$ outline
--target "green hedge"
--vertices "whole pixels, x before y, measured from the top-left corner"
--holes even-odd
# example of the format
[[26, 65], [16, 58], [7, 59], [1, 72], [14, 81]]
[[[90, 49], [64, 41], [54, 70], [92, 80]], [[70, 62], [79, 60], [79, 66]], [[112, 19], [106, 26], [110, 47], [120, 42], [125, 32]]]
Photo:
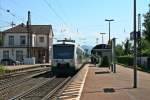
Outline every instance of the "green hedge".
[[133, 57], [131, 56], [119, 56], [121, 57], [117, 57], [117, 62], [123, 64], [127, 65], [128, 66], [132, 66], [133, 64]]
[[105, 55], [102, 59], [102, 63], [101, 63], [100, 67], [109, 67], [110, 65], [109, 58], [106, 56]]

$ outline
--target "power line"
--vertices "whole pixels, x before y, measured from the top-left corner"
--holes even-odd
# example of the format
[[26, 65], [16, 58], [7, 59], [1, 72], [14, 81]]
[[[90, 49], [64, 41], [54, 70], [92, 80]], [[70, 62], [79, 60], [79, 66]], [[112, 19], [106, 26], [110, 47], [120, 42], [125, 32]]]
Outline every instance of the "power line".
[[6, 13], [7, 12], [8, 13], [13, 17], [23, 22], [24, 22], [24, 19], [17, 16], [15, 15], [17, 14], [12, 13], [9, 9], [5, 9], [0, 6], [0, 10], [1, 10]]
[[66, 27], [65, 29], [61, 29], [61, 32], [63, 30], [67, 30], [63, 32], [67, 33], [65, 32], [73, 33], [75, 32], [72, 32], [72, 28], [68, 26], [64, 19], [60, 16], [52, 6], [47, 0], [44, 0], [44, 1], [55, 15], [61, 20], [59, 21], [62, 21]]
[[56, 5], [59, 9], [59, 11], [60, 9], [65, 18], [67, 18], [68, 21], [69, 19], [67, 15], [63, 9], [63, 8], [60, 3], [61, 2], [59, 2], [56, 0], [55, 1]]
[[55, 10], [47, 0], [44, 0], [44, 1], [52, 11], [62, 22], [66, 24], [62, 17], [58, 14]]

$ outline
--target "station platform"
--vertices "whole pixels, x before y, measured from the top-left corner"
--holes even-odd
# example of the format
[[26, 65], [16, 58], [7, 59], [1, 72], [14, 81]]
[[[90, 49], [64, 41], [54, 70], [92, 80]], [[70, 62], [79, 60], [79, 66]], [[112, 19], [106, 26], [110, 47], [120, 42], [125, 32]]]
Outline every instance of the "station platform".
[[102, 68], [94, 67], [94, 65], [90, 65], [89, 68], [84, 85], [80, 98], [80, 100], [150, 100], [150, 74], [139, 71], [138, 72], [138, 79], [137, 88], [133, 88], [133, 69], [122, 67], [124, 66], [118, 65], [116, 66], [117, 72], [115, 73], [109, 72], [111, 71], [107, 68]]

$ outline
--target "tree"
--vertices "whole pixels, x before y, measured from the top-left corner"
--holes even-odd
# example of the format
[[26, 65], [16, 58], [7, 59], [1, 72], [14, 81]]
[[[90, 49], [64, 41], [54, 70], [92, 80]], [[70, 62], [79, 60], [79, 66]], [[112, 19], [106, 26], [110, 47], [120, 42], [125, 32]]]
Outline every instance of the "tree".
[[124, 54], [126, 55], [131, 54], [131, 42], [130, 44], [129, 40], [128, 38], [124, 44]]
[[143, 56], [150, 56], [150, 43], [148, 42], [149, 41], [143, 38], [141, 40], [141, 51]]
[[150, 41], [150, 3], [149, 5], [149, 10], [144, 16], [144, 21], [143, 25], [145, 29], [143, 31], [143, 36], [144, 34], [146, 41], [147, 39], [149, 43]]
[[117, 44], [115, 48], [116, 54], [118, 56], [122, 56], [124, 54], [123, 51], [123, 46], [119, 44]]

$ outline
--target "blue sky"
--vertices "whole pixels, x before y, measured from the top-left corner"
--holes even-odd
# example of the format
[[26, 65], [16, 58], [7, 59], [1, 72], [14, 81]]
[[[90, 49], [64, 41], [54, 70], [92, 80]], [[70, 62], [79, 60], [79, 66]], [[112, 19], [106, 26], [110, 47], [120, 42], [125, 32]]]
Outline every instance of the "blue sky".
[[[115, 37], [118, 38], [116, 42], [120, 43], [126, 39], [128, 36], [129, 38], [129, 34], [133, 29], [133, 0], [0, 0], [0, 30], [2, 30], [7, 28], [9, 28], [4, 26], [10, 26], [11, 21], [12, 21], [17, 24], [22, 23], [22, 22], [26, 23], [27, 17], [27, 11], [30, 10], [31, 14], [32, 24], [47, 24], [47, 25], [51, 24], [53, 27], [55, 38], [60, 39], [64, 38], [65, 37], [74, 39], [80, 44], [92, 45], [92, 46], [96, 44], [96, 38], [99, 38], [99, 43], [101, 43], [101, 35], [98, 33], [103, 32], [107, 34], [105, 35], [104, 36], [104, 42], [107, 43], [108, 39], [108, 22], [104, 22], [106, 18], [111, 18], [115, 20], [115, 21], [111, 23], [111, 37]], [[137, 13], [145, 14], [148, 10], [148, 5], [150, 2], [150, 0], [137, 0]], [[10, 13], [6, 12], [7, 9], [10, 10]]]

